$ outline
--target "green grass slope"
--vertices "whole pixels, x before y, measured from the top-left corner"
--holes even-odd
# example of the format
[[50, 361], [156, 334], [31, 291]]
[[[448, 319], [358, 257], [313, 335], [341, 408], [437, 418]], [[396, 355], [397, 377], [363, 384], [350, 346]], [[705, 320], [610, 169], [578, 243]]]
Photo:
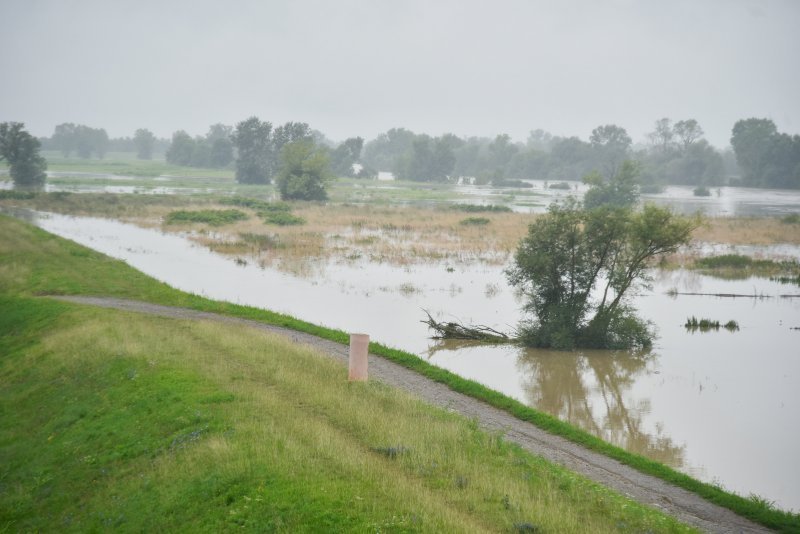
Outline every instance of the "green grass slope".
[[[68, 289], [106, 289], [115, 280], [132, 292], [142, 281], [128, 267], [19, 223], [1, 219], [0, 258], [0, 531], [302, 531], [444, 532], [511, 531], [568, 532], [680, 532], [690, 530], [668, 518], [546, 462], [479, 430], [474, 422], [428, 405], [379, 383], [348, 383], [344, 366], [285, 339], [243, 327], [196, 321], [171, 320], [53, 301], [24, 295], [26, 286]], [[8, 242], [25, 236], [28, 245], [15, 250]], [[171, 293], [150, 281], [152, 296]], [[46, 259], [28, 250], [41, 245]]]
[[[21, 410], [27, 400], [30, 410], [42, 412], [37, 407], [53, 402], [50, 391], [41, 389], [41, 383], [58, 384], [68, 376], [79, 378], [90, 375], [89, 370], [101, 362], [113, 362], [120, 358], [119, 368], [101, 367], [99, 373], [109, 373], [118, 378], [133, 373], [132, 383], [139, 384], [136, 379], [141, 373], [164, 369], [171, 369], [166, 377], [154, 376], [150, 385], [165, 396], [173, 387], [172, 380], [188, 384], [186, 397], [181, 397], [181, 401], [188, 412], [201, 414], [205, 419], [194, 422], [189, 415], [174, 416], [180, 423], [165, 423], [164, 432], [153, 439], [152, 443], [133, 450], [141, 452], [153, 466], [158, 464], [161, 452], [169, 450], [169, 444], [176, 439], [193, 442], [212, 443], [211, 437], [227, 440], [239, 436], [241, 432], [225, 435], [226, 431], [237, 426], [228, 417], [234, 412], [245, 418], [267, 415], [271, 412], [259, 404], [241, 404], [233, 386], [239, 387], [236, 381], [226, 382], [220, 377], [218, 368], [180, 363], [194, 361], [196, 354], [213, 354], [228, 369], [243, 369], [247, 372], [228, 372], [230, 376], [239, 376], [239, 383], [248, 383], [251, 370], [260, 369], [264, 362], [254, 365], [247, 357], [249, 349], [240, 353], [227, 347], [217, 346], [212, 349], [199, 342], [198, 347], [181, 337], [181, 344], [176, 345], [166, 342], [173, 336], [188, 330], [206, 329], [218, 333], [227, 332], [231, 327], [202, 326], [160, 319], [135, 318], [119, 312], [97, 311], [31, 297], [36, 295], [63, 294], [101, 295], [131, 298], [163, 304], [188, 307], [256, 319], [297, 329], [342, 342], [347, 342], [347, 334], [300, 321], [289, 317], [262, 310], [206, 300], [200, 297], [180, 292], [154, 280], [118, 261], [15, 220], [0, 216], [0, 290], [2, 315], [0, 355], [3, 354], [0, 398], [3, 404], [1, 412], [3, 434], [0, 440], [0, 458], [17, 458], [15, 451], [32, 453], [49, 444], [50, 434], [42, 434], [28, 442], [19, 441], [45, 425], [41, 423], [27, 431], [12, 430], [29, 419], [14, 416], [14, 410]], [[468, 380], [464, 380], [446, 371], [429, 365], [412, 355], [373, 343], [371, 350], [448, 385], [452, 388], [474, 396], [556, 433], [610, 455], [643, 471], [655, 474], [701, 494], [763, 524], [785, 531], [797, 531], [800, 524], [797, 516], [773, 509], [767, 504], [728, 493], [714, 486], [701, 483], [664, 466], [618, 449], [544, 414], [535, 411], [511, 399]], [[363, 429], [356, 431], [335, 425], [336, 432], [355, 433], [359, 436], [358, 447], [364, 454], [359, 457], [361, 462], [376, 456], [394, 469], [403, 464], [407, 471], [430, 482], [425, 491], [442, 491], [443, 502], [449, 503], [446, 508], [458, 501], [460, 490], [471, 487], [469, 483], [476, 475], [456, 470], [426, 480], [429, 468], [423, 468], [426, 462], [440, 466], [447, 460], [442, 456], [417, 457], [428, 445], [421, 445], [417, 437], [426, 435], [429, 423], [417, 416], [412, 417], [411, 431], [406, 435], [397, 435], [389, 432], [401, 423], [393, 421], [406, 409], [392, 405], [380, 416], [392, 422], [385, 435], [368, 433]], [[599, 515], [613, 521], [597, 527], [598, 532], [608, 528], [625, 530], [629, 527], [634, 530], [646, 529], [677, 528], [673, 523], [652, 516], [630, 503], [625, 506], [625, 510], [634, 510], [640, 520], [620, 519], [618, 508], [606, 509], [603, 503], [618, 502], [609, 492], [582, 481], [573, 475], [546, 465], [493, 438], [484, 436], [470, 427], [483, 441], [479, 449], [499, 450], [512, 467], [507, 467], [513, 474], [515, 465], [538, 465], [545, 471], [525, 474], [517, 471], [515, 476], [528, 480], [550, 478], [562, 492], [578, 484], [582, 489], [573, 506], [583, 507], [586, 499], [601, 504]], [[484, 528], [525, 528], [529, 525], [556, 531], [570, 531], [589, 519], [578, 513], [579, 523], [572, 523], [577, 516], [565, 512], [566, 523], [556, 528], [530, 507], [540, 498], [538, 490], [529, 492], [525, 498], [514, 498], [522, 493], [509, 493], [511, 487], [502, 482], [490, 491], [477, 494], [464, 507], [466, 517], [484, 508], [484, 503], [499, 499], [503, 513], [486, 522]], [[45, 468], [10, 467], [0, 474], [0, 510], [7, 510], [11, 487], [26, 487], [20, 478], [26, 476], [19, 469], [29, 469], [27, 482], [47, 480], [42, 486], [47, 494], [59, 493], [54, 490]], [[349, 408], [335, 416], [326, 404], [307, 403], [298, 391], [298, 395], [285, 394], [288, 405], [295, 403], [304, 408], [297, 416], [303, 423], [296, 426], [297, 430], [304, 429], [313, 420], [333, 421], [335, 417], [351, 417]], [[87, 397], [86, 406], [95, 406], [96, 386], [80, 386], [67, 384], [67, 388], [77, 388], [83, 391], [71, 397], [69, 392], [63, 393], [55, 407], [65, 409], [73, 404], [64, 400]], [[73, 340], [72, 358], [66, 359], [54, 348], [60, 345], [46, 342], [51, 336], [56, 336], [61, 329], [69, 330], [67, 337]], [[134, 345], [129, 336], [123, 336], [128, 325], [143, 324], [137, 343], [142, 346], [132, 360], [126, 360], [126, 347]], [[330, 368], [322, 374], [339, 377], [328, 385], [333, 388], [341, 388], [343, 371], [316, 358], [313, 365], [305, 364], [301, 368]], [[26, 369], [32, 373], [45, 373], [46, 369], [57, 368], [66, 364], [80, 366], [83, 371], [69, 370], [73, 374], [47, 375], [24, 378], [20, 369]], [[431, 512], [423, 525], [415, 523], [398, 526], [399, 530], [435, 530], [445, 524], [432, 519], [438, 513]], [[368, 395], [377, 394], [394, 396], [399, 394], [382, 390], [375, 383], [364, 387], [349, 385], [343, 395], [349, 395], [356, 391]], [[109, 442], [102, 442], [102, 426], [97, 428], [90, 434], [101, 441], [92, 443], [97, 452], [87, 454], [93, 458], [104, 457]], [[380, 530], [377, 523], [388, 518], [381, 511], [377, 516], [363, 517], [352, 528], [359, 529], [366, 525]], [[198, 410], [195, 405], [206, 392], [210, 397], [227, 399], [232, 394], [231, 400], [224, 403], [209, 403], [209, 410]], [[150, 351], [168, 356], [170, 365], [160, 364], [151, 368], [144, 365]], [[350, 489], [358, 502], [369, 498], [368, 493], [373, 486], [355, 486]], [[490, 458], [470, 457], [459, 465], [498, 465]], [[289, 360], [306, 358], [290, 346], [274, 350], [272, 354], [289, 354]], [[358, 402], [373, 409], [389, 402], [375, 397], [364, 397]], [[161, 423], [138, 419], [132, 415], [131, 424], [137, 424], [147, 429], [157, 429]], [[421, 517], [418, 513], [405, 514], [405, 508], [392, 509], [392, 517], [406, 517], [403, 521]], [[82, 363], [82, 356], [88, 357], [96, 347], [105, 347], [103, 357]], [[93, 334], [81, 337], [81, 332], [88, 332], [86, 324], [98, 329], [113, 329], [113, 334]], [[19, 516], [3, 517], [0, 521], [0, 531], [6, 525], [21, 524]], [[162, 495], [151, 503], [142, 503], [140, 510], [151, 508], [159, 510], [156, 505], [167, 499]], [[286, 492], [299, 491], [295, 484], [298, 480], [289, 475]], [[238, 331], [230, 342], [259, 335]], [[307, 518], [294, 519], [292, 525], [297, 525], [324, 520]], [[378, 478], [385, 477], [392, 482], [398, 475], [398, 471], [384, 472]], [[41, 514], [43, 508], [37, 508], [36, 499], [27, 493], [32, 509]], [[131, 392], [125, 393], [113, 397], [127, 407], [126, 397]], [[335, 406], [345, 401], [331, 393], [330, 403]], [[313, 448], [304, 450], [312, 458], [324, 452]], [[234, 454], [231, 461], [237, 463], [250, 461]], [[200, 431], [196, 440], [179, 437]], [[359, 473], [366, 468], [357, 462], [352, 469]], [[324, 386], [316, 382], [309, 390], [313, 393]], [[146, 414], [162, 412], [152, 407], [144, 409]], [[215, 419], [217, 404], [226, 406]], [[119, 343], [97, 342], [101, 339], [119, 340]], [[49, 469], [55, 469], [61, 460], [51, 463]], [[124, 389], [131, 386], [126, 383], [114, 385]], [[30, 524], [25, 530], [44, 528]], [[186, 499], [205, 498], [202, 493]], [[301, 438], [302, 442], [313, 441], [318, 438]], [[341, 515], [336, 515], [334, 521], [344, 521]], [[109, 410], [116, 410], [119, 405], [109, 405]], [[458, 422], [469, 426], [468, 422], [455, 418]], [[330, 503], [326, 501], [322, 508], [329, 509]], [[270, 340], [267, 344], [279, 344], [277, 340]], [[327, 437], [321, 443], [327, 443], [333, 438]], [[245, 447], [254, 447], [253, 443], [248, 441]], [[129, 461], [143, 459], [135, 455]], [[185, 483], [193, 487], [197, 480]], [[165, 513], [162, 509], [156, 515], [160, 517]], [[11, 389], [21, 388], [13, 395]], [[281, 524], [274, 527], [279, 530], [284, 528]], [[101, 376], [98, 383], [106, 383]], [[642, 527], [642, 520], [650, 526]], [[125, 451], [128, 445], [119, 445]], [[74, 506], [68, 514], [76, 512]], [[263, 526], [261, 517], [257, 522]], [[7, 465], [16, 465], [16, 460]], [[213, 525], [222, 525], [211, 520]], [[299, 482], [302, 488], [307, 484]]]

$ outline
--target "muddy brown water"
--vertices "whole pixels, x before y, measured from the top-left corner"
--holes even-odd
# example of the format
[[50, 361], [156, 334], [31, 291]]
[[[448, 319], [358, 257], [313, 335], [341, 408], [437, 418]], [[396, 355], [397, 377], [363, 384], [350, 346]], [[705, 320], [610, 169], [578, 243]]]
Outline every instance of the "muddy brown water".
[[[723, 281], [685, 271], [656, 272], [652, 290], [643, 291], [632, 301], [642, 316], [657, 324], [659, 336], [654, 348], [647, 352], [588, 351], [572, 353], [522, 349], [514, 346], [472, 346], [431, 340], [422, 319], [426, 308], [439, 320], [450, 318], [510, 330], [520, 320], [520, 298], [507, 286], [501, 267], [478, 264], [456, 265], [432, 264], [398, 267], [364, 262], [322, 263], [314, 265], [303, 278], [251, 263], [243, 265], [190, 242], [187, 238], [108, 220], [26, 212], [19, 213], [42, 228], [128, 262], [132, 266], [179, 289], [222, 300], [288, 313], [301, 319], [347, 331], [368, 332], [373, 339], [420, 355], [434, 364], [481, 383], [556, 416], [621, 447], [649, 457], [743, 495], [758, 494], [785, 509], [800, 510], [800, 417], [800, 329], [800, 298], [784, 298], [779, 295], [800, 294], [800, 288], [759, 279]], [[720, 320], [736, 319], [742, 328], [737, 332], [690, 333], [681, 326], [692, 315]], [[749, 298], [667, 295], [671, 289], [687, 293], [730, 293], [755, 295]]]

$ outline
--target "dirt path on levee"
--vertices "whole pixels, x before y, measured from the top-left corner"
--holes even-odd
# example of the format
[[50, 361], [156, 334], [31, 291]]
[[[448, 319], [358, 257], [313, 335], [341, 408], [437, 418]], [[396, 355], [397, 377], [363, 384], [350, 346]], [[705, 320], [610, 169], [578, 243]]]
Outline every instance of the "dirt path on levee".
[[[770, 532], [765, 528], [739, 516], [727, 509], [709, 502], [697, 495], [657, 478], [642, 473], [617, 461], [547, 432], [531, 424], [473, 398], [451, 390], [446, 386], [376, 355], [369, 354], [369, 373], [371, 378], [405, 390], [430, 403], [477, 420], [481, 427], [492, 432], [501, 432], [507, 440], [515, 443], [532, 453], [564, 466], [637, 501], [656, 508], [704, 531], [724, 533], [737, 532]], [[98, 297], [60, 296], [59, 300], [181, 319], [205, 320], [244, 325], [289, 337], [296, 342], [312, 346], [327, 355], [342, 362], [347, 363], [349, 347], [308, 334], [255, 321], [188, 309], [164, 306], [137, 301]]]

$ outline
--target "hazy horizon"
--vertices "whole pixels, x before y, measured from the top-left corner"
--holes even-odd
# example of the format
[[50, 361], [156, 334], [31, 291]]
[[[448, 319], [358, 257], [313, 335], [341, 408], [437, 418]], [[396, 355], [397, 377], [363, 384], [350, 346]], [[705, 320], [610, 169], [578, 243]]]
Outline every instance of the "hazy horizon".
[[575, 1], [550, 4], [519, 1], [484, 2], [400, 2], [246, 1], [228, 7], [215, 2], [82, 1], [76, 2], [7, 0], [0, 5], [0, 69], [6, 82], [0, 85], [0, 121], [23, 121], [34, 135], [50, 136], [56, 123], [72, 122], [105, 128], [111, 137], [132, 136], [136, 128], [147, 128], [162, 138], [181, 128], [194, 135], [205, 133], [211, 123], [233, 124], [253, 115], [273, 122], [304, 121], [338, 142], [353, 135], [370, 139], [394, 126], [434, 135], [450, 132], [460, 136], [492, 136], [505, 132], [522, 142], [533, 128], [586, 139], [595, 126], [612, 123], [626, 128], [635, 142], [642, 142], [658, 118], [697, 119], [713, 145], [726, 148], [734, 121], [751, 117], [771, 118], [781, 132], [800, 134], [800, 76], [796, 56], [800, 48], [800, 3], [787, 0], [683, 1], [659, 3], [620, 0], [603, 2]]

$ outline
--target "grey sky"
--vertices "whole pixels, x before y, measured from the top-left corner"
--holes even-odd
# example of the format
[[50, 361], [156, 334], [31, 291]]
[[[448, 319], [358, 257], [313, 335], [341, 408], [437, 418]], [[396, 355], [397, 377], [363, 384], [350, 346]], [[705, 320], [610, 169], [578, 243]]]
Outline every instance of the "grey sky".
[[531, 129], [541, 128], [558, 135], [577, 135], [585, 139], [599, 124], [614, 123], [624, 127], [639, 142], [658, 118], [697, 119], [714, 145], [726, 147], [734, 121], [752, 116], [773, 118], [780, 131], [800, 134], [800, 0], [562, 1], [367, 0], [295, 1], [0, 0], [0, 121], [24, 121], [35, 135], [50, 135], [58, 122], [74, 122], [105, 128], [112, 137], [129, 135], [143, 126], [166, 138], [179, 128], [200, 135], [215, 121], [232, 124], [252, 115], [274, 122], [302, 120], [337, 140], [356, 135], [369, 138], [396, 125], [431, 134], [486, 135], [505, 133], [523, 141]]

